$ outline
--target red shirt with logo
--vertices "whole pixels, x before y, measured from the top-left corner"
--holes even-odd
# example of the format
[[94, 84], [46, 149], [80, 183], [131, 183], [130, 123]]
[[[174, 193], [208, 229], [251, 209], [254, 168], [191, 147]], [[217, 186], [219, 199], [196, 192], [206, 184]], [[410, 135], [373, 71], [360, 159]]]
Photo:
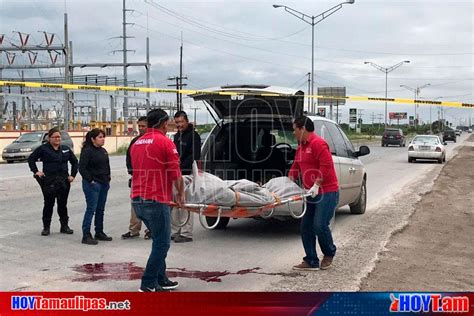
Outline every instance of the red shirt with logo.
[[331, 153], [328, 145], [325, 140], [314, 133], [310, 133], [306, 143], [300, 143], [297, 149], [294, 162], [289, 172], [289, 177], [295, 179], [301, 176], [304, 188], [309, 189], [312, 187], [317, 179], [323, 179], [318, 193], [321, 194], [332, 192], [338, 192], [339, 188], [338, 181]]
[[173, 200], [173, 182], [181, 176], [179, 155], [173, 142], [161, 131], [157, 129], [148, 128], [146, 133], [131, 146], [131, 161], [133, 170], [131, 194], [131, 198], [139, 197], [146, 200], [152, 200], [157, 202], [166, 203]]

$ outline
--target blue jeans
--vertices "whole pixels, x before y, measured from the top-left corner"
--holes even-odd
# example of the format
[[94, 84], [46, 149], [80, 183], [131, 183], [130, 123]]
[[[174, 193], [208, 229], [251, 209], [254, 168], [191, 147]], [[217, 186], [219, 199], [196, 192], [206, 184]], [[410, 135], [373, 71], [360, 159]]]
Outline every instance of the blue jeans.
[[314, 198], [307, 198], [307, 208], [301, 223], [301, 236], [306, 256], [302, 259], [313, 267], [319, 267], [319, 261], [316, 250], [316, 237], [324, 255], [332, 257], [336, 254], [336, 246], [334, 245], [331, 231], [329, 227], [330, 221], [334, 215], [339, 199], [339, 192], [332, 192], [319, 195]]
[[170, 208], [168, 205], [153, 201], [147, 200], [143, 200], [139, 198], [132, 199], [132, 204], [135, 209], [137, 217], [141, 219], [151, 233], [152, 243], [152, 248], [143, 276], [142, 275], [141, 287], [156, 288], [168, 280], [166, 274], [166, 264], [165, 260], [170, 246], [171, 231], [170, 212]]
[[82, 227], [83, 235], [89, 234], [93, 217], [94, 217], [95, 231], [96, 233], [103, 232], [104, 211], [107, 198], [108, 191], [110, 187], [109, 183], [104, 184], [97, 182], [91, 183], [83, 179], [82, 184], [83, 190], [86, 200], [86, 209], [83, 220]]

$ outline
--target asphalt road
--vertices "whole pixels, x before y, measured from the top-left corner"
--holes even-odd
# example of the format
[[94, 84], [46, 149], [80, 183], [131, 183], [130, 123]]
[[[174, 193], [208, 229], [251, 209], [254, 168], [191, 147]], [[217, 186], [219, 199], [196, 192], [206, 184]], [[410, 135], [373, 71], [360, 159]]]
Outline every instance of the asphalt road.
[[[368, 207], [365, 215], [351, 215], [347, 207], [337, 211], [333, 237], [338, 249], [333, 269], [308, 273], [296, 273], [291, 270], [292, 265], [300, 262], [303, 255], [298, 222], [287, 222], [246, 219], [231, 220], [227, 229], [222, 231], [207, 231], [201, 227], [196, 217], [193, 243], [172, 244], [167, 261], [169, 274], [180, 281], [180, 291], [331, 291], [358, 290], [361, 279], [374, 267], [377, 256], [393, 233], [403, 227], [413, 210], [412, 206], [424, 192], [429, 191], [442, 166], [434, 162], [407, 164], [407, 148], [391, 147], [383, 149], [378, 142], [370, 145], [372, 154], [362, 158], [368, 171]], [[124, 156], [111, 156], [112, 180], [105, 216], [105, 231], [115, 239], [111, 242], [102, 242], [97, 246], [82, 245], [80, 232], [85, 203], [79, 176], [73, 184], [69, 200], [70, 225], [75, 231], [74, 235], [59, 234], [59, 223], [57, 213], [53, 215], [52, 234], [47, 237], [40, 236], [41, 222], [42, 196], [25, 163], [0, 166], [0, 290], [97, 291], [137, 291], [142, 269], [145, 265], [150, 249], [150, 242], [142, 239], [121, 240], [119, 236], [127, 231], [130, 213], [130, 207]], [[448, 161], [467, 137], [465, 133], [456, 144], [450, 143], [448, 147]]]

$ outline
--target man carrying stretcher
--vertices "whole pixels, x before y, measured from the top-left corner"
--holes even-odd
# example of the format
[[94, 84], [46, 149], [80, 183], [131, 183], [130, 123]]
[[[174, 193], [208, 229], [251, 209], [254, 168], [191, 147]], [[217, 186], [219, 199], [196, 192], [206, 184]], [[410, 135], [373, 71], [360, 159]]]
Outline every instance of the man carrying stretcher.
[[[295, 137], [299, 144], [295, 155], [295, 159], [288, 175], [294, 181], [301, 177], [302, 186], [310, 192], [313, 196], [307, 198], [307, 208], [301, 223], [301, 236], [304, 249], [306, 255], [303, 259], [302, 263], [294, 266], [292, 269], [312, 271], [330, 268], [336, 252], [336, 247], [333, 242], [332, 234], [329, 225], [339, 201], [339, 187], [332, 157], [329, 147], [325, 140], [314, 133], [314, 125], [310, 118], [302, 116], [294, 120], [293, 127]], [[318, 241], [324, 256], [320, 264], [316, 250], [316, 238]]]

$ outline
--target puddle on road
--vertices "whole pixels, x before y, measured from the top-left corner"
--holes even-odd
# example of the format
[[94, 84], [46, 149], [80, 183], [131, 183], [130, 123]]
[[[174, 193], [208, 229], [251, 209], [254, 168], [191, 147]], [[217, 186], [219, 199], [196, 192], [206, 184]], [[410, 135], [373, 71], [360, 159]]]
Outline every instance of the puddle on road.
[[[125, 262], [121, 263], [94, 263], [79, 265], [72, 267], [73, 271], [81, 274], [81, 276], [72, 280], [74, 282], [93, 282], [101, 280], [113, 280], [117, 281], [128, 280], [137, 280], [141, 279], [144, 269], [145, 268], [136, 266], [134, 262]], [[272, 276], [280, 276], [297, 277], [302, 275], [296, 272], [288, 273], [272, 273], [260, 272], [261, 268], [257, 267], [256, 268], [246, 269], [233, 272], [225, 270], [223, 271], [204, 271], [190, 270], [183, 268], [167, 268], [167, 276], [171, 278], [177, 278], [175, 277], [186, 278], [199, 279], [206, 282], [222, 282], [222, 277], [230, 275], [237, 275], [256, 274]]]

